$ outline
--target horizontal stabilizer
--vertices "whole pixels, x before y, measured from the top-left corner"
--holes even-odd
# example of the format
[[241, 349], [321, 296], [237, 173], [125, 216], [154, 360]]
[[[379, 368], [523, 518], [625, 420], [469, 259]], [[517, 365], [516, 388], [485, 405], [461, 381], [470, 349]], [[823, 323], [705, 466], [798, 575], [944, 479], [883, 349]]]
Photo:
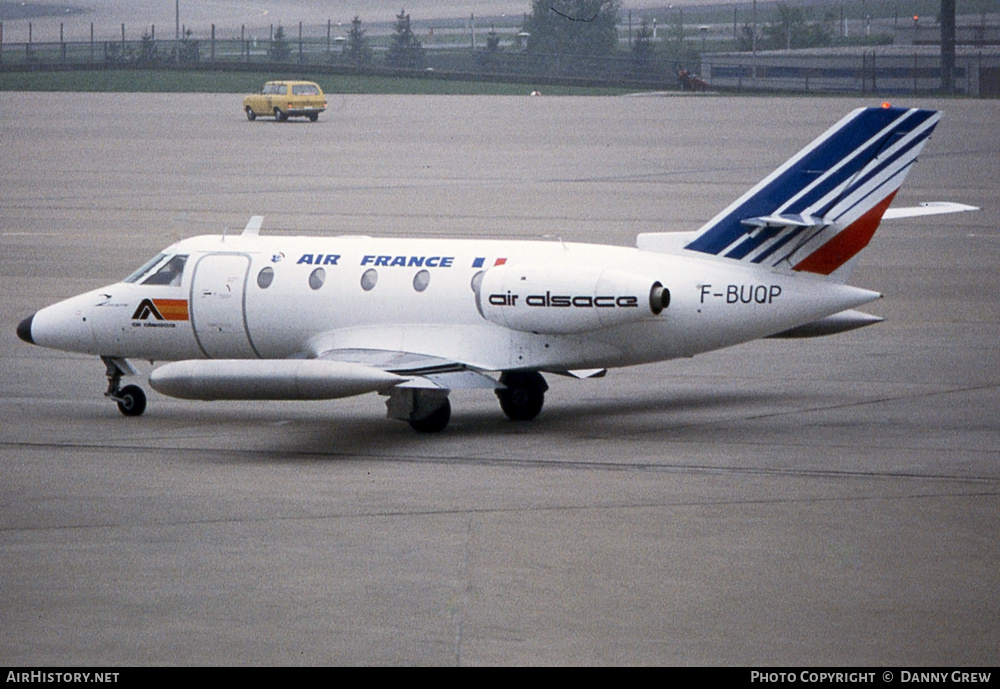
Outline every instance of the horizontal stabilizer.
[[892, 219], [944, 214], [974, 211], [980, 210], [978, 207], [952, 202], [926, 202], [914, 207], [909, 207], [891, 208], [887, 209], [883, 215], [883, 219]]
[[797, 227], [822, 227], [829, 224], [828, 222], [818, 218], [797, 214], [785, 215], [775, 214], [772, 215], [748, 218], [741, 220], [741, 224], [751, 228], [761, 228], [772, 227], [776, 228]]
[[202, 400], [314, 400], [343, 398], [370, 392], [387, 390], [405, 381], [403, 377], [361, 364], [311, 359], [294, 360], [189, 360], [168, 364], [154, 370], [149, 377], [150, 386], [162, 394], [183, 399]]
[[770, 336], [770, 338], [805, 338], [825, 336], [845, 332], [877, 323], [882, 322], [883, 318], [851, 309], [840, 312], [813, 322], [807, 323]]

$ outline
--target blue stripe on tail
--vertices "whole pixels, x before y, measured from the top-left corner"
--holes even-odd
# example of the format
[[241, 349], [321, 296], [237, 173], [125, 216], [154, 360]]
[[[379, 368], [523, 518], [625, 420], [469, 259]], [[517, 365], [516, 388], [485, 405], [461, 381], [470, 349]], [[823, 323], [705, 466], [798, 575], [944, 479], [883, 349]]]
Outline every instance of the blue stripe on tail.
[[[938, 114], [933, 111], [899, 108], [868, 108], [854, 111], [821, 136], [702, 228], [687, 249], [715, 255], [725, 253], [728, 258], [744, 259], [781, 232], [770, 228], [751, 231], [741, 221], [775, 214], [792, 215], [805, 213], [834, 222], [836, 217], [826, 217], [832, 209], [908, 155], [913, 155], [913, 148], [921, 146], [934, 128], [932, 124], [895, 151], [893, 147]], [[861, 202], [872, 207], [895, 190], [898, 186], [880, 193], [878, 189], [868, 192], [838, 212], [837, 217]], [[777, 247], [768, 247], [767, 255], [772, 254]], [[784, 228], [790, 234], [800, 234], [790, 228]], [[758, 262], [762, 257], [756, 256], [749, 260]], [[782, 245], [791, 237], [779, 239]], [[872, 164], [879, 155], [885, 157]]]

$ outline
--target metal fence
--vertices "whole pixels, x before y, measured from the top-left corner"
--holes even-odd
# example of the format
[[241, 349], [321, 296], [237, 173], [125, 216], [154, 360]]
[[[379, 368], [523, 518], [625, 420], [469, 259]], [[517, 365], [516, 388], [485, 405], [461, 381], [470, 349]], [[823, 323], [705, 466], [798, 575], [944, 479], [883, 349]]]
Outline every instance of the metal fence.
[[357, 72], [398, 74], [442, 78], [571, 83], [612, 86], [630, 86], [649, 89], [679, 88], [677, 58], [664, 52], [639, 62], [626, 47], [613, 56], [565, 55], [528, 53], [510, 30], [499, 50], [487, 51], [485, 38], [480, 34], [478, 45], [462, 32], [439, 32], [433, 41], [426, 42], [417, 64], [392, 64], [389, 60], [389, 34], [369, 36], [369, 58], [361, 63], [351, 60], [346, 37], [334, 34], [344, 31], [342, 26], [294, 26], [280, 41], [275, 38], [275, 27], [242, 27], [238, 33], [217, 31], [214, 25], [206, 32], [197, 35], [185, 29], [180, 39], [156, 37], [155, 28], [137, 39], [128, 37], [124, 23], [115, 37], [97, 36], [91, 24], [89, 40], [64, 40], [61, 24], [59, 41], [36, 41], [31, 37], [22, 43], [5, 40], [0, 22], [0, 70], [193, 67], [240, 70], [298, 66], [319, 73]]
[[505, 50], [493, 52], [453, 47], [425, 49], [419, 63], [394, 65], [389, 62], [387, 48], [375, 46], [370, 59], [360, 63], [352, 61], [344, 42], [316, 37], [288, 40], [283, 51], [275, 50], [275, 43], [267, 40], [239, 39], [210, 37], [206, 39], [160, 40], [107, 40], [13, 43], [0, 43], [0, 70], [38, 69], [149, 68], [194, 67], [235, 70], [288, 68], [293, 67], [319, 73], [353, 72], [399, 74], [432, 78], [527, 81], [647, 88], [678, 88], [676, 65], [668, 58], [651, 59], [639, 64], [626, 53], [608, 57], [539, 54]]
[[[332, 24], [294, 27], [281, 41], [275, 39], [275, 27], [241, 28], [239, 34], [217, 32], [215, 25], [199, 36], [185, 29], [182, 39], [155, 37], [155, 29], [137, 38], [128, 38], [123, 24], [116, 38], [97, 37], [91, 23], [89, 40], [66, 41], [60, 24], [59, 41], [34, 41], [30, 32], [26, 42], [7, 42], [0, 22], [0, 70], [42, 69], [167, 68], [173, 67], [242, 70], [288, 70], [292, 68], [317, 73], [392, 74], [444, 79], [503, 81], [544, 84], [558, 83], [651, 89], [708, 88], [715, 90], [789, 91], [856, 93], [929, 93], [940, 89], [940, 59], [932, 49], [925, 54], [885, 55], [865, 50], [819, 56], [777, 52], [769, 56], [734, 53], [698, 55], [689, 42], [680, 46], [657, 45], [652, 56], [640, 62], [625, 45], [613, 56], [540, 54], [525, 51], [510, 31], [500, 50], [484, 50], [485, 40], [480, 40], [478, 49], [460, 32], [443, 32], [426, 45], [417, 64], [391, 64], [388, 59], [389, 34], [370, 36], [370, 58], [359, 64], [350, 58], [347, 39]], [[1000, 95], [1000, 55], [996, 49], [959, 56], [955, 66], [955, 93], [993, 97]], [[690, 78], [700, 72], [704, 80]]]

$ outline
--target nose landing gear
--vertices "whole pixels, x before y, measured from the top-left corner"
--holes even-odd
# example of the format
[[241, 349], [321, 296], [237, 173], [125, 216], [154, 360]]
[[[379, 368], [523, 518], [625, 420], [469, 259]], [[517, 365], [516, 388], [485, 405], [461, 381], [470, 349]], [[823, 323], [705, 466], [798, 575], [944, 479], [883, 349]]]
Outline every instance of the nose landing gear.
[[120, 387], [121, 378], [125, 375], [135, 375], [137, 372], [127, 360], [119, 358], [101, 356], [101, 360], [105, 363], [108, 386], [105, 396], [116, 402], [119, 410], [123, 415], [131, 417], [143, 415], [146, 407], [146, 396], [142, 388], [136, 385], [128, 385]]

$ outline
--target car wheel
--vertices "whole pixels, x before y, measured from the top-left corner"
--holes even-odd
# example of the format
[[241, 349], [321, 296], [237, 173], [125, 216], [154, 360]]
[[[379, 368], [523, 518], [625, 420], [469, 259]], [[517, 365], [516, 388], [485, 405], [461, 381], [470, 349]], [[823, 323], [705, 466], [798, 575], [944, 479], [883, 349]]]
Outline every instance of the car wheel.
[[256, 119], [256, 115], [250, 106], [246, 106], [245, 110], [248, 121], [253, 121]]
[[311, 122], [315, 122], [318, 121], [319, 115], [318, 113], [313, 113], [308, 115], [308, 117]]
[[285, 121], [288, 117], [278, 108], [274, 108], [274, 118], [276, 122], [280, 122]]

